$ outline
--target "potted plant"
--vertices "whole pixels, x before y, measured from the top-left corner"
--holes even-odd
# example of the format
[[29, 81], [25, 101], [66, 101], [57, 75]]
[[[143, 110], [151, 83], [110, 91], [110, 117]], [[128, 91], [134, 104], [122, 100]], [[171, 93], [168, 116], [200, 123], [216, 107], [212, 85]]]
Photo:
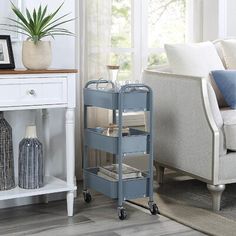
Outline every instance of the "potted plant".
[[67, 14], [57, 17], [57, 15], [64, 3], [62, 3], [53, 13], [48, 13], [48, 9], [47, 6], [43, 7], [40, 5], [38, 9], [34, 9], [32, 13], [26, 8], [26, 15], [22, 14], [22, 13], [12, 2], [12, 10], [19, 20], [8, 18], [11, 22], [10, 24], [0, 24], [6, 27], [4, 30], [15, 32], [17, 32], [27, 37], [23, 43], [22, 50], [22, 60], [24, 65], [27, 69], [36, 70], [41, 70], [46, 69], [50, 66], [52, 59], [51, 44], [52, 43], [48, 40], [43, 41], [44, 38], [51, 37], [54, 39], [55, 36], [61, 35], [65, 35], [69, 36], [74, 35], [73, 33], [64, 28], [60, 26], [75, 19], [64, 19], [70, 14]]

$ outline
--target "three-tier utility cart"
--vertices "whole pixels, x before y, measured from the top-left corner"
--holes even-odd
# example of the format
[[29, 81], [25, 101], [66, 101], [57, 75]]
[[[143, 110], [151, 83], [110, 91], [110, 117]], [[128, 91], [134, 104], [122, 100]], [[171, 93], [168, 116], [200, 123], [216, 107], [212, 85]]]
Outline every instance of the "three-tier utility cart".
[[[118, 199], [118, 215], [121, 220], [125, 219], [127, 215], [125, 208], [123, 206], [123, 201], [143, 197], [149, 197], [149, 201], [148, 203], [150, 211], [153, 215], [159, 213], [157, 205], [153, 202], [153, 158], [152, 125], [152, 92], [151, 88], [143, 84], [130, 84], [122, 86], [119, 90], [112, 89], [108, 90], [96, 89], [96, 85], [103, 84], [107, 84], [111, 83], [114, 88], [114, 84], [110, 81], [104, 80], [95, 80], [87, 83], [84, 89], [84, 142], [83, 163], [84, 185], [84, 189], [83, 193], [85, 202], [90, 202], [92, 198], [88, 188], [90, 188], [102, 193], [114, 199]], [[113, 110], [113, 122], [117, 124], [118, 128], [118, 135], [114, 137], [105, 135], [95, 128], [88, 128], [87, 123], [87, 116], [88, 108], [93, 106]], [[113, 154], [118, 165], [118, 180], [114, 181], [109, 180], [98, 175], [99, 167], [88, 167], [88, 148], [107, 152]], [[124, 158], [129, 156], [129, 154], [147, 154], [148, 160], [148, 169], [140, 178], [122, 179], [122, 165]], [[123, 120], [123, 113], [129, 111], [147, 111], [150, 113], [149, 118], [149, 131], [147, 132], [131, 128], [128, 136], [122, 136]]]

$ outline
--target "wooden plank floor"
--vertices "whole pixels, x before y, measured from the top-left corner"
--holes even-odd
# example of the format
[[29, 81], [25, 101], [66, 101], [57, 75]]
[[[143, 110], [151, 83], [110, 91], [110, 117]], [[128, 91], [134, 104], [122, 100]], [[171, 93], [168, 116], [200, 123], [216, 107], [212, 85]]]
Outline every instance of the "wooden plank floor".
[[75, 236], [79, 235], [98, 236], [134, 236], [162, 235], [169, 236], [192, 236], [203, 235], [203, 234], [162, 216], [153, 216], [145, 209], [128, 205], [126, 207], [128, 214], [128, 219], [124, 221], [117, 220], [116, 202], [104, 197], [100, 195], [97, 195], [90, 204], [85, 204], [80, 197], [75, 201], [75, 216], [70, 218], [67, 217], [66, 212], [66, 201], [49, 202], [48, 204], [39, 204], [35, 205], [3, 209], [0, 210], [0, 235], [9, 235], [13, 236], [28, 235], [53, 236]]

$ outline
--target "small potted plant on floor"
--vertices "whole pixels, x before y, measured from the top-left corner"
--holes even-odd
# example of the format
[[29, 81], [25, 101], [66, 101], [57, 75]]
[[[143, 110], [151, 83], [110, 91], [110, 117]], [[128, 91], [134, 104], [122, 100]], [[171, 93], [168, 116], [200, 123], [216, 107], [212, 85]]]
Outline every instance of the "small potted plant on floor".
[[22, 53], [22, 60], [24, 65], [27, 69], [36, 70], [40, 70], [47, 69], [50, 65], [52, 60], [51, 43], [49, 40], [42, 41], [43, 38], [52, 37], [54, 40], [54, 36], [63, 35], [71, 36], [75, 34], [64, 28], [60, 26], [75, 19], [64, 19], [70, 14], [67, 14], [57, 17], [58, 13], [62, 7], [63, 3], [52, 13], [48, 13], [48, 9], [47, 6], [43, 7], [41, 5], [36, 9], [31, 12], [26, 8], [26, 15], [22, 14], [22, 13], [12, 2], [12, 10], [19, 20], [8, 18], [11, 22], [11, 24], [0, 24], [8, 28], [3, 29], [5, 30], [15, 32], [22, 34], [28, 38], [23, 42]]

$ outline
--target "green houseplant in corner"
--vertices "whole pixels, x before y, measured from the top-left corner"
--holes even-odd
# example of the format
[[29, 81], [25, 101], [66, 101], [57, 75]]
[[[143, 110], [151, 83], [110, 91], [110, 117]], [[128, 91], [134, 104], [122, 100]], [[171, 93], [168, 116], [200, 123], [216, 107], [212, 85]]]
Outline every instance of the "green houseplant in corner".
[[61, 25], [76, 19], [64, 19], [70, 14], [66, 14], [61, 16], [57, 16], [64, 3], [62, 3], [53, 13], [48, 13], [48, 6], [43, 7], [40, 5], [38, 9], [34, 9], [32, 13], [27, 9], [25, 10], [26, 14], [22, 14], [21, 10], [19, 9], [12, 3], [12, 10], [17, 17], [19, 19], [17, 20], [10, 18], [7, 19], [12, 23], [0, 25], [5, 26], [4, 30], [16, 32], [22, 34], [28, 38], [23, 42], [22, 51], [22, 61], [24, 65], [27, 69], [36, 70], [40, 70], [47, 69], [51, 64], [52, 59], [51, 44], [50, 40], [41, 40], [50, 37], [54, 38], [56, 36], [63, 35], [71, 36], [75, 34], [64, 28], [61, 28]]

